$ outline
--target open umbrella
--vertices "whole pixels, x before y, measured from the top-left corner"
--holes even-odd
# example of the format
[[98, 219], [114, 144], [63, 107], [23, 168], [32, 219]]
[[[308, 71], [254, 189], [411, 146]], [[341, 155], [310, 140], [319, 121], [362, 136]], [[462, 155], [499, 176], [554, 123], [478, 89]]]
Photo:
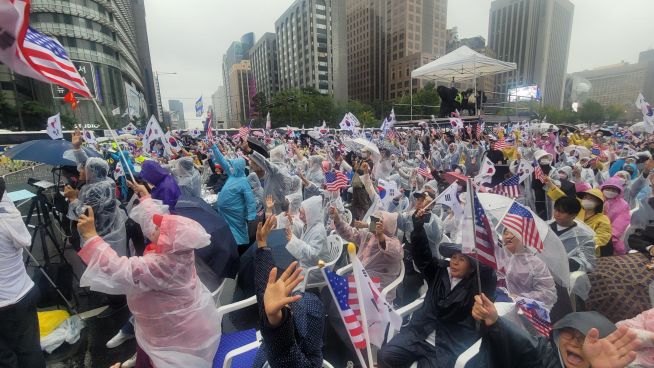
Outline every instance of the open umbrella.
[[[552, 275], [559, 284], [567, 288], [570, 284], [570, 273], [567, 261], [567, 253], [561, 241], [548, 224], [529, 209], [525, 207], [526, 210], [530, 212], [535, 222], [537, 232], [544, 245], [543, 251], [539, 253], [534, 251], [536, 256], [540, 258], [548, 267]], [[514, 201], [507, 197], [495, 194], [483, 193], [478, 193], [478, 198], [488, 217], [493, 226], [497, 227]], [[529, 246], [527, 249], [532, 250]]]
[[447, 172], [443, 174], [443, 177], [449, 185], [457, 181], [461, 181], [466, 182], [469, 178], [463, 174], [454, 171], [452, 172]]
[[584, 146], [574, 145], [570, 145], [565, 148], [564, 151], [567, 155], [573, 155], [573, 151], [577, 151], [579, 159], [586, 157], [590, 157], [591, 153], [589, 149]]
[[[61, 140], [41, 139], [43, 140], [33, 140], [22, 143], [11, 148], [5, 152], [6, 156], [14, 160], [21, 160], [38, 162], [54, 166], [76, 166], [74, 159], [68, 157], [67, 151], [74, 150], [73, 145], [69, 141]], [[100, 154], [88, 148], [83, 148], [88, 157], [101, 157]]]
[[357, 150], [366, 149], [374, 155], [380, 156], [380, 152], [378, 147], [373, 143], [364, 138], [357, 138], [352, 140], [346, 139], [343, 143], [348, 149], [353, 151]]
[[612, 136], [613, 134], [613, 132], [609, 129], [605, 128], [601, 128], [595, 131], [598, 133], [601, 133], [603, 136], [608, 137]]
[[566, 129], [570, 132], [575, 132], [581, 130], [577, 127], [572, 125], [564, 124], [557, 124], [558, 128], [562, 130], [562, 129]]

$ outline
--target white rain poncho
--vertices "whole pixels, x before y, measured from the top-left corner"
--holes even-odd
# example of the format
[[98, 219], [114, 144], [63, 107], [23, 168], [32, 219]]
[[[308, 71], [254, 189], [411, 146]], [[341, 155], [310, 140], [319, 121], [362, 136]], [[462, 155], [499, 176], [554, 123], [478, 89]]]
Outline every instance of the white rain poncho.
[[317, 264], [318, 260], [328, 260], [329, 256], [327, 244], [327, 233], [323, 222], [324, 218], [322, 204], [322, 197], [315, 196], [303, 201], [301, 205], [301, 210], [303, 211], [306, 222], [305, 227], [300, 237], [293, 236], [286, 246], [287, 250], [298, 260], [300, 267], [306, 269]]
[[252, 189], [255, 199], [257, 203], [257, 208], [265, 208], [265, 203], [264, 192], [262, 187], [261, 182], [255, 172], [251, 172], [247, 177], [247, 179]]
[[[558, 236], [563, 244], [569, 258], [577, 262], [581, 267], [579, 270], [589, 272], [593, 270], [596, 264], [595, 249], [595, 234], [593, 230], [581, 221], [575, 220], [576, 225], [569, 230]], [[548, 222], [548, 224], [552, 224], [554, 220]]]
[[[89, 286], [92, 290], [115, 295], [126, 294], [129, 308], [134, 317], [135, 334], [139, 345], [147, 354], [155, 367], [211, 367], [219, 340], [221, 327], [211, 294], [198, 278], [195, 267], [194, 250], [210, 244], [210, 237], [197, 222], [180, 216], [162, 215], [156, 245], [147, 247], [144, 257], [119, 257], [100, 236], [89, 239], [79, 254], [88, 266], [81, 278], [80, 285], [84, 287]], [[165, 211], [165, 206], [150, 198], [145, 198], [130, 214], [135, 221], [139, 223], [148, 237], [153, 237], [153, 216]]]
[[126, 249], [127, 245], [125, 224], [127, 216], [123, 209], [119, 208], [120, 202], [116, 199], [115, 182], [107, 176], [110, 168], [105, 160], [98, 158], [88, 158], [85, 165], [86, 179], [86, 183], [79, 192], [78, 199], [70, 203], [68, 217], [72, 220], [77, 220], [84, 211], [85, 206], [90, 206], [93, 210], [95, 218], [95, 225], [97, 233], [109, 244], [120, 257], [126, 255]]
[[201, 197], [201, 180], [199, 172], [195, 168], [193, 158], [189, 157], [184, 157], [175, 161], [174, 165], [172, 169], [172, 173], [181, 191], [183, 196]]
[[319, 156], [309, 156], [309, 166], [306, 172], [305, 176], [306, 180], [310, 182], [310, 185], [304, 188], [304, 197], [307, 198], [320, 194], [320, 190], [325, 182], [325, 177], [322, 166], [322, 158]]
[[299, 213], [301, 205], [303, 200], [301, 192], [295, 192], [297, 193], [290, 194], [286, 196], [286, 200], [288, 203], [288, 211], [281, 213], [276, 216], [277, 220], [277, 229], [284, 229], [288, 226], [288, 222], [287, 213], [289, 213], [292, 217], [293, 221], [291, 229], [295, 237], [301, 237], [304, 229], [304, 223], [299, 217]]

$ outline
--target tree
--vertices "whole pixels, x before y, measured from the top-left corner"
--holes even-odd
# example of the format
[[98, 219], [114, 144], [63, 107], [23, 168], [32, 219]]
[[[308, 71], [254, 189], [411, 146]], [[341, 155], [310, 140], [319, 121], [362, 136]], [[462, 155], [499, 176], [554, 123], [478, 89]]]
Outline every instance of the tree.
[[0, 91], [0, 129], [19, 129], [17, 112], [14, 106], [10, 105], [6, 100], [4, 94]]
[[597, 102], [592, 100], [588, 100], [583, 104], [579, 110], [579, 119], [584, 122], [602, 122], [604, 119], [604, 110], [601, 104]]
[[[438, 116], [439, 111], [440, 99], [436, 90], [436, 85], [432, 82], [428, 82], [423, 88], [419, 90], [411, 97], [411, 94], [406, 94], [395, 100], [395, 113], [399, 120], [403, 120], [403, 118], [410, 118], [412, 114], [414, 119], [427, 119], [431, 117], [431, 115]], [[411, 104], [413, 104], [413, 109], [411, 108]]]
[[620, 120], [625, 116], [626, 112], [625, 110], [626, 110], [624, 106], [615, 104], [614, 104], [607, 106], [605, 110], [606, 119], [610, 121], [615, 121]]

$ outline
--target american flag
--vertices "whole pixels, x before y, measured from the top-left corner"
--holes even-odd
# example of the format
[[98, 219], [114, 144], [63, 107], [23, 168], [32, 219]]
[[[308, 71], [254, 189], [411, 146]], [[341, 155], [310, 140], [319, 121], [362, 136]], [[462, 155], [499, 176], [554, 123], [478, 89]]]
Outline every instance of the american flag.
[[536, 226], [536, 222], [533, 215], [530, 210], [518, 203], [514, 202], [504, 217], [501, 222], [506, 228], [513, 230], [516, 234], [521, 234], [525, 245], [533, 248], [540, 253], [543, 249], [544, 245], [541, 239]]
[[338, 191], [342, 189], [347, 188], [349, 184], [348, 179], [341, 171], [329, 171], [325, 173], [325, 179], [326, 189], [329, 191]]
[[386, 133], [386, 138], [391, 141], [396, 139], [396, 133], [394, 129], [388, 129]]
[[433, 179], [433, 177], [430, 170], [424, 162], [421, 162], [417, 170], [417, 173], [422, 176], [428, 179]]
[[506, 196], [510, 198], [517, 198], [520, 194], [520, 175], [517, 175], [505, 180], [489, 190], [489, 192]]
[[511, 146], [507, 143], [505, 138], [503, 137], [499, 139], [498, 140], [494, 145], [494, 148], [497, 150], [502, 150], [510, 147]]
[[17, 73], [43, 81], [56, 84], [85, 97], [91, 97], [91, 93], [84, 79], [79, 73], [76, 67], [69, 58], [63, 46], [55, 39], [47, 36], [29, 26], [30, 1], [20, 0], [1, 0], [0, 4], [7, 16], [6, 22], [2, 26], [3, 30], [0, 41], [0, 61], [8, 66]]
[[476, 134], [478, 138], [482, 136], [481, 135], [483, 132], [485, 128], [485, 124], [484, 120], [480, 118], [477, 124], [476, 130]]
[[548, 338], [552, 330], [552, 326], [548, 311], [537, 301], [526, 298], [518, 298], [516, 304], [533, 327], [541, 334]]
[[[348, 297], [348, 303], [359, 321], [361, 322], [359, 301], [357, 295], [357, 289], [355, 280], [353, 275], [348, 275], [348, 288], [349, 292]], [[379, 277], [371, 277], [372, 282], [373, 282], [379, 292], [381, 289], [381, 281]]]
[[249, 126], [240, 127], [239, 129], [239, 133], [238, 135], [245, 140], [249, 136], [251, 129], [251, 123], [247, 125]]
[[348, 303], [349, 295], [349, 288], [348, 281], [343, 277], [338, 275], [326, 267], [323, 270], [328, 281], [328, 286], [331, 290], [339, 308], [339, 313], [345, 325], [352, 342], [356, 349], [365, 349], [366, 345], [363, 328], [356, 315]]
[[473, 206], [475, 230], [475, 243], [476, 253], [472, 254], [481, 262], [496, 270], [497, 268], [494, 247], [493, 230], [480, 202], [475, 191], [474, 196]]
[[545, 175], [540, 165], [537, 165], [534, 171], [535, 179], [538, 180], [542, 183], [546, 182], [545, 181]]

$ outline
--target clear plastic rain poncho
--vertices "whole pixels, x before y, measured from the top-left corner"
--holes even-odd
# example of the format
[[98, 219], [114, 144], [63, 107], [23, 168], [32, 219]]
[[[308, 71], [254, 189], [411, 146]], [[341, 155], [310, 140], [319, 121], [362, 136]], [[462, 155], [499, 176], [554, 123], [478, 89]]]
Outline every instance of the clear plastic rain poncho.
[[[263, 189], [264, 189], [264, 199], [270, 194], [275, 202], [274, 211], [276, 213], [282, 212], [282, 205], [286, 195], [296, 192], [291, 187], [296, 186], [301, 187], [301, 185], [293, 183], [293, 178], [297, 179], [298, 183], [300, 180], [296, 177], [291, 177], [287, 167], [283, 162], [285, 150], [283, 146], [279, 146], [270, 151], [271, 160], [269, 160], [256, 151], [251, 154], [250, 158], [255, 164], [263, 169], [265, 173]], [[280, 153], [281, 151], [281, 157], [278, 157]], [[280, 152], [278, 149], [282, 147]]]
[[301, 205], [301, 209], [304, 213], [305, 220], [305, 228], [300, 237], [293, 236], [286, 246], [287, 250], [297, 259], [301, 267], [305, 269], [312, 266], [315, 266], [320, 259], [325, 260], [329, 260], [329, 250], [327, 246], [327, 235], [323, 220], [322, 196], [315, 196], [303, 201]]
[[175, 161], [172, 173], [180, 189], [183, 196], [201, 197], [201, 180], [200, 173], [195, 168], [193, 158], [189, 157], [183, 157]]
[[265, 201], [263, 189], [261, 185], [261, 182], [255, 172], [248, 173], [247, 179], [252, 189], [255, 199], [257, 203], [257, 208], [265, 208]]
[[[119, 257], [101, 237], [92, 238], [79, 253], [88, 266], [80, 281], [81, 286], [89, 286], [92, 290], [115, 295], [126, 295], [129, 308], [134, 317], [135, 334], [139, 345], [148, 355], [155, 367], [211, 367], [219, 340], [221, 327], [211, 294], [198, 278], [195, 267], [194, 250], [209, 245], [210, 237], [198, 222], [179, 216], [163, 215], [159, 228], [159, 234], [153, 249], [141, 257]], [[129, 214], [140, 224], [147, 238], [153, 238], [153, 215], [167, 212], [160, 201], [147, 198]]]
[[[301, 237], [304, 229], [304, 223], [299, 217], [299, 213], [301, 205], [303, 200], [301, 192], [298, 192], [287, 195], [285, 198], [288, 203], [288, 208], [287, 213], [291, 215], [293, 220], [292, 227], [291, 229], [295, 237]], [[277, 221], [277, 229], [285, 229], [288, 225], [288, 219], [285, 212], [276, 215]]]
[[68, 217], [72, 220], [77, 220], [84, 212], [86, 206], [90, 206], [94, 212], [95, 220], [95, 227], [97, 232], [106, 242], [110, 244], [113, 250], [120, 256], [126, 255], [126, 234], [125, 223], [127, 216], [123, 209], [119, 207], [120, 204], [116, 198], [115, 183], [107, 176], [109, 172], [109, 165], [103, 159], [93, 157], [86, 160], [85, 168], [86, 174], [86, 183], [81, 189], [78, 195], [78, 200], [71, 202], [69, 208]]
[[[515, 296], [532, 299], [541, 302], [549, 311], [557, 301], [556, 289], [554, 280], [546, 264], [522, 245], [512, 254], [504, 248], [499, 248], [496, 252], [496, 257], [498, 262], [498, 266], [505, 276], [506, 286], [508, 291], [511, 296]], [[511, 231], [516, 238], [521, 239], [521, 235]]]

